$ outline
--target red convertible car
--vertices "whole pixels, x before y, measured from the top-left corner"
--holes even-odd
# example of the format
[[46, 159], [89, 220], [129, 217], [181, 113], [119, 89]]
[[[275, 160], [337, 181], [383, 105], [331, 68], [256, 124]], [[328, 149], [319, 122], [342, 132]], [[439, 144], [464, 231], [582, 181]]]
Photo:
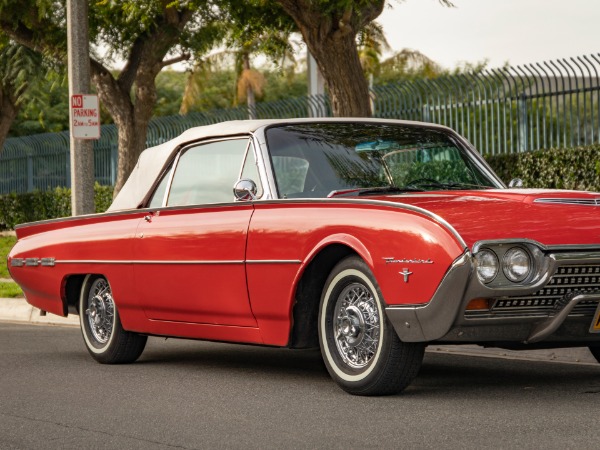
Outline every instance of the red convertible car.
[[417, 376], [428, 343], [476, 344], [516, 349], [586, 346], [600, 360], [600, 193], [507, 188], [468, 142], [448, 128], [423, 123], [369, 119], [299, 119], [274, 121], [237, 121], [190, 129], [177, 138], [143, 152], [133, 172], [107, 213], [24, 224], [17, 228], [18, 241], [7, 259], [10, 271], [32, 305], [56, 315], [79, 314], [84, 342], [92, 356], [101, 363], [129, 363], [141, 356], [148, 335], [177, 337], [296, 348], [319, 347], [331, 377], [347, 392], [363, 395], [399, 393]]

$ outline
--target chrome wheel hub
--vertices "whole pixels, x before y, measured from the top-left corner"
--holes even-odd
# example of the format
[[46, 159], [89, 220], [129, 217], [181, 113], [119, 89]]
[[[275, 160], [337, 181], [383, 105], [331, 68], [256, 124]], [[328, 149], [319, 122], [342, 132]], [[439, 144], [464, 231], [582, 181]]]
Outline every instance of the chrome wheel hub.
[[101, 344], [107, 343], [113, 331], [114, 321], [114, 304], [109, 285], [104, 279], [98, 279], [92, 284], [88, 298], [88, 307], [85, 312], [86, 313], [90, 330], [94, 338]]
[[380, 319], [376, 303], [372, 294], [363, 284], [353, 283], [344, 288], [340, 294], [334, 307], [333, 334], [337, 349], [344, 362], [351, 367], [357, 369], [363, 368], [368, 365], [376, 353], [380, 338]]

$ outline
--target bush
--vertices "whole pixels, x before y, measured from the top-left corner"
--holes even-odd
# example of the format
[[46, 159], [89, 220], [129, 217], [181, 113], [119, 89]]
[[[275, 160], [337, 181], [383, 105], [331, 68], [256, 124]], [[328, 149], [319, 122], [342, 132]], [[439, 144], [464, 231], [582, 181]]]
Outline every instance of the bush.
[[486, 156], [486, 160], [502, 180], [507, 183], [514, 178], [522, 178], [524, 187], [533, 188], [543, 188], [600, 191], [600, 144], [595, 146], [544, 150], [513, 154]]
[[[53, 190], [43, 191], [36, 191], [28, 193], [0, 195], [0, 230], [13, 229], [17, 225], [23, 223], [56, 218], [70, 216], [71, 214], [71, 192], [69, 188], [64, 188], [58, 187]], [[110, 205], [112, 201], [113, 189], [111, 186], [102, 186], [96, 183], [94, 187], [95, 195], [95, 212], [104, 212]]]

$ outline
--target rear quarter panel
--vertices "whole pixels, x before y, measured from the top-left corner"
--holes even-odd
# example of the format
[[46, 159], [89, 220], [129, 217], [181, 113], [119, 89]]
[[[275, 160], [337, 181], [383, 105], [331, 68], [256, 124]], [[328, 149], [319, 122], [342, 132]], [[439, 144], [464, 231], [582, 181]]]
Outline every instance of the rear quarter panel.
[[[144, 213], [100, 216], [52, 221], [25, 225], [17, 229], [18, 240], [8, 256], [8, 264], [12, 277], [22, 288], [29, 303], [43, 310], [60, 315], [66, 315], [65, 282], [70, 275], [94, 273], [106, 275], [110, 281], [114, 296], [122, 313], [122, 324], [126, 327], [127, 311], [138, 308], [132, 295], [131, 283], [133, 266], [130, 262], [132, 258], [132, 238]], [[38, 265], [17, 267], [11, 265], [12, 258], [54, 258], [56, 262], [52, 267]]]

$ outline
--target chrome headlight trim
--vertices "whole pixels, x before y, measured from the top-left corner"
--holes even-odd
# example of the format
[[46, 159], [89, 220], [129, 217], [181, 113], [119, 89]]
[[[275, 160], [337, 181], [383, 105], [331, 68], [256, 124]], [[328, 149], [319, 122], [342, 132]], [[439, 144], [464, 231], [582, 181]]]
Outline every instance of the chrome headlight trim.
[[[536, 242], [529, 239], [505, 239], [482, 241], [477, 241], [473, 246], [473, 271], [477, 273], [477, 262], [475, 256], [484, 249], [494, 252], [498, 258], [500, 269], [497, 275], [491, 282], [485, 283], [478, 277], [474, 277], [478, 286], [484, 290], [476, 295], [485, 296], [510, 295], [516, 294], [543, 284], [547, 281], [553, 271], [553, 263], [547, 248]], [[513, 276], [510, 271], [508, 277], [505, 271], [505, 255], [514, 248], [517, 248], [527, 253], [530, 263], [530, 269], [524, 277], [521, 271]]]

